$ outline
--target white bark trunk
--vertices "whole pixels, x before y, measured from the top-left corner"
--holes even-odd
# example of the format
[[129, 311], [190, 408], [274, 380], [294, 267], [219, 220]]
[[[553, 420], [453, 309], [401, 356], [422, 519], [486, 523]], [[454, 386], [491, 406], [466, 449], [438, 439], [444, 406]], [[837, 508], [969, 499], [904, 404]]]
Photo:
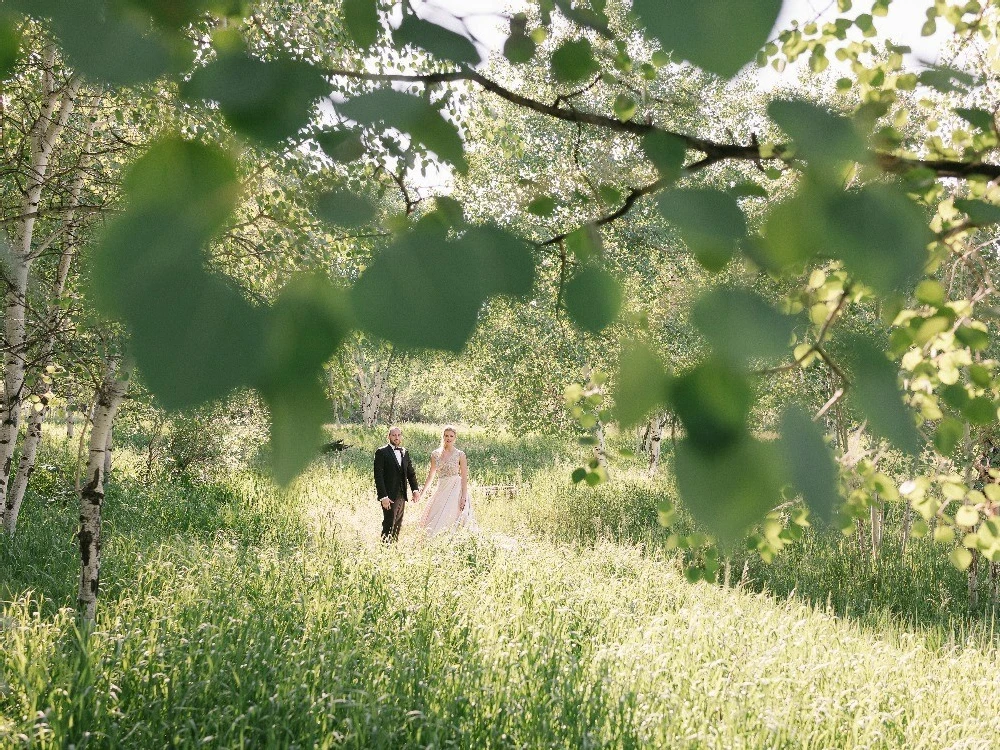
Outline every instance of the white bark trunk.
[[[47, 398], [39, 393], [42, 398], [41, 410], [32, 409], [16, 474], [7, 494], [3, 524], [8, 535], [13, 536], [15, 532], [19, 513], [34, 466], [42, 433], [42, 426], [49, 409]], [[51, 364], [62, 301], [76, 247], [72, 232], [68, 232], [53, 285], [51, 302], [47, 311], [43, 329], [51, 332], [49, 337], [43, 344], [39, 358], [40, 364], [39, 368], [42, 372]], [[99, 96], [92, 105], [88, 124], [81, 150], [82, 155], [78, 167], [78, 173], [71, 187], [63, 226], [72, 227], [84, 184], [86, 171], [91, 160], [88, 153], [96, 125], [96, 116], [100, 101]], [[68, 437], [72, 437], [72, 430], [68, 429]], [[70, 411], [67, 418], [72, 419]]]
[[61, 91], [56, 88], [51, 69], [54, 53], [47, 53], [43, 84], [42, 110], [29, 135], [30, 152], [24, 198], [21, 205], [21, 217], [16, 226], [10, 260], [10, 286], [6, 295], [4, 330], [7, 353], [4, 360], [4, 397], [0, 405], [0, 514], [6, 528], [7, 492], [18, 429], [26, 366], [26, 297], [32, 254], [32, 244], [38, 209], [52, 151], [74, 108], [80, 81], [77, 77], [69, 80]]
[[102, 382], [98, 392], [90, 439], [90, 449], [85, 483], [80, 492], [80, 528], [78, 536], [81, 559], [81, 571], [78, 598], [78, 605], [81, 616], [90, 623], [95, 620], [99, 585], [101, 542], [101, 513], [104, 496], [105, 466], [105, 452], [115, 417], [127, 390], [128, 381], [119, 378], [117, 361], [112, 359], [107, 364]]
[[594, 447], [594, 457], [600, 467], [604, 469], [606, 476], [609, 476], [606, 455], [605, 433], [603, 424], [599, 420], [595, 427], [595, 435], [597, 439], [597, 443]]
[[16, 530], [19, 514], [30, 478], [34, 470], [38, 447], [41, 441], [43, 421], [48, 410], [48, 405], [44, 404], [41, 410], [33, 412], [29, 420], [16, 475], [9, 491], [6, 501], [6, 512], [4, 518], [4, 529], [9, 536], [13, 536]]
[[648, 474], [651, 477], [655, 476], [658, 468], [661, 452], [663, 431], [669, 418], [667, 413], [651, 421], [651, 436], [649, 442], [649, 452], [650, 456]]
[[384, 373], [378, 364], [368, 365], [363, 361], [361, 355], [356, 352], [354, 357], [355, 371], [355, 378], [359, 388], [362, 416], [362, 420], [365, 427], [373, 427], [377, 424], [378, 416], [384, 399], [386, 386]]

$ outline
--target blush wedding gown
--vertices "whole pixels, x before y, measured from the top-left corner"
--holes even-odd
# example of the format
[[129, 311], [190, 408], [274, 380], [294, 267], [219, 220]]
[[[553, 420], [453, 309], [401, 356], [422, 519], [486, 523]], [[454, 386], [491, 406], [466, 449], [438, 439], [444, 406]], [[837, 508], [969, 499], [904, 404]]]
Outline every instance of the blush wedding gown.
[[444, 531], [462, 528], [472, 531], [478, 530], [471, 503], [471, 493], [466, 488], [466, 504], [463, 510], [459, 509], [462, 479], [460, 473], [459, 459], [464, 453], [456, 448], [446, 460], [441, 459], [442, 452], [439, 447], [432, 452], [437, 468], [437, 483], [432, 495], [425, 506], [418, 523], [429, 537]]

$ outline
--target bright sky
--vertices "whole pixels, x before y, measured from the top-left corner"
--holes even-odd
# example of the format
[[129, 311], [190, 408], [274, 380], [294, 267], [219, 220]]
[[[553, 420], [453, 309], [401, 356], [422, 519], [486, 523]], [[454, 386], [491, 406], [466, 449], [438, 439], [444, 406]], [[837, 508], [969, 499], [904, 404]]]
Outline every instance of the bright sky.
[[[527, 0], [420, 0], [413, 5], [430, 20], [444, 24], [448, 15], [463, 17], [468, 30], [488, 48], [500, 49], [506, 36], [506, 24], [503, 17], [525, 7]], [[875, 19], [876, 27], [898, 45], [912, 46], [913, 52], [908, 61], [911, 66], [937, 61], [941, 45], [947, 36], [943, 28], [933, 37], [922, 37], [919, 32], [926, 19], [925, 11], [931, 0], [896, 0], [890, 6], [889, 16]], [[803, 23], [812, 20], [827, 20], [837, 15], [836, 0], [785, 0], [775, 28], [776, 32], [788, 27], [793, 19]], [[848, 16], [852, 17], [871, 10], [872, 0], [855, 0]]]

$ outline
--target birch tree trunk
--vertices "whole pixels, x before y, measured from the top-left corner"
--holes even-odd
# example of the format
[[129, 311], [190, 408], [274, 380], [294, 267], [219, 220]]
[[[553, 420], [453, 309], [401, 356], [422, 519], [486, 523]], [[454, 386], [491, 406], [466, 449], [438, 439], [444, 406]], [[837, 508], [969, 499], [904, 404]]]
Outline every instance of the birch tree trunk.
[[884, 505], [880, 498], [875, 497], [870, 508], [871, 538], [871, 554], [873, 562], [879, 555], [882, 543], [884, 512]]
[[119, 361], [113, 357], [106, 365], [102, 381], [97, 393], [95, 410], [90, 438], [90, 449], [85, 483], [80, 490], [80, 527], [78, 536], [81, 559], [81, 571], [78, 598], [79, 611], [84, 620], [91, 623], [95, 620], [99, 585], [101, 540], [101, 515], [104, 493], [106, 450], [115, 417], [127, 390], [128, 381], [120, 378], [118, 373]]
[[978, 573], [980, 554], [978, 549], [973, 548], [970, 551], [972, 555], [972, 560], [967, 572], [968, 578], [968, 599], [970, 609], [978, 606], [978, 594], [979, 578]]
[[353, 357], [354, 361], [355, 379], [359, 387], [362, 418], [365, 427], [374, 427], [378, 421], [378, 416], [385, 398], [386, 384], [386, 375], [392, 360], [391, 354], [384, 366], [377, 361], [370, 363], [364, 362], [364, 356], [359, 350], [355, 350]]
[[669, 419], [669, 415], [665, 414], [651, 422], [652, 428], [649, 449], [650, 458], [648, 472], [649, 477], [655, 476], [658, 466], [661, 452], [663, 431]]
[[27, 329], [26, 324], [26, 297], [30, 267], [33, 260], [32, 248], [35, 224], [49, 163], [56, 141], [65, 127], [74, 108], [80, 81], [76, 76], [68, 80], [61, 90], [57, 87], [52, 70], [54, 51], [50, 46], [45, 55], [43, 77], [43, 94], [41, 110], [29, 133], [29, 161], [20, 217], [16, 225], [10, 256], [10, 286], [7, 291], [5, 306], [4, 331], [7, 353], [4, 360], [4, 396], [0, 406], [0, 511], [6, 528], [7, 491], [19, 425], [20, 410], [26, 370]]
[[608, 466], [606, 456], [605, 430], [602, 422], [598, 420], [595, 427], [595, 434], [597, 442], [593, 449], [594, 457], [600, 466], [604, 471], [606, 476], [608, 476]]
[[[30, 478], [34, 470], [38, 447], [42, 437], [42, 426], [49, 411], [48, 395], [40, 394], [40, 408], [34, 408], [31, 412], [19, 462], [13, 483], [8, 491], [3, 522], [6, 533], [11, 536], [15, 534], [19, 513]], [[44, 341], [39, 357], [40, 369], [44, 372], [52, 363], [52, 356], [60, 320], [61, 303], [65, 294], [65, 289], [76, 248], [76, 242], [70, 229], [64, 245], [52, 290], [52, 298], [46, 314], [43, 329], [49, 332], [49, 338]], [[96, 116], [100, 101], [99, 96], [92, 105], [86, 133], [81, 150], [82, 156], [77, 168], [78, 172], [70, 190], [64, 224], [68, 228], [73, 226], [85, 179], [86, 169], [90, 161], [88, 153], [96, 125]], [[67, 406], [67, 418], [72, 424], [72, 410]], [[72, 437], [72, 430], [68, 428], [68, 437]]]

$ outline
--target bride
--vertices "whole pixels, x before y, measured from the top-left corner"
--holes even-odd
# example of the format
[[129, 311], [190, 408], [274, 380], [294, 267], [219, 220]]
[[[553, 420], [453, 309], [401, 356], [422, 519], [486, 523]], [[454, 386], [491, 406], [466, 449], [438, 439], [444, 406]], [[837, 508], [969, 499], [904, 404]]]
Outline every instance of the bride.
[[449, 425], [443, 429], [440, 447], [432, 451], [428, 476], [422, 487], [429, 489], [436, 473], [438, 477], [438, 485], [429, 499], [419, 521], [419, 525], [429, 537], [443, 531], [460, 527], [476, 531], [477, 525], [473, 514], [468, 486], [469, 475], [466, 454], [455, 446], [456, 430]]

